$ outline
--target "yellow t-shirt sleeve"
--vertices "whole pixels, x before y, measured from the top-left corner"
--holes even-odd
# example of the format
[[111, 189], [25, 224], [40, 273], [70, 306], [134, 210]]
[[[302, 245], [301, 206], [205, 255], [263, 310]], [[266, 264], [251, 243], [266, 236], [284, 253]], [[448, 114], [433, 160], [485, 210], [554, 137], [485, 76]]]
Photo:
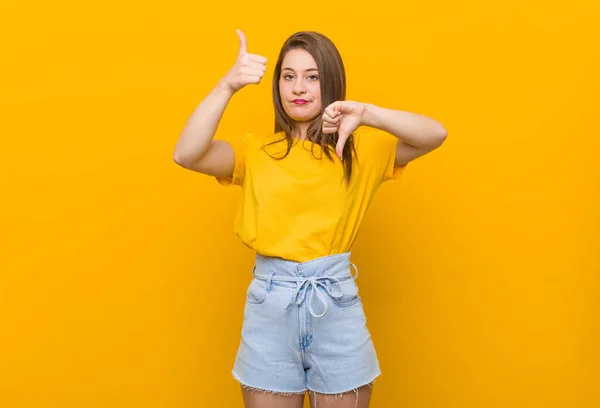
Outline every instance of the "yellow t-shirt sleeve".
[[234, 153], [234, 168], [231, 176], [216, 176], [216, 181], [220, 184], [224, 186], [236, 185], [241, 186], [243, 185], [245, 176], [247, 152], [248, 146], [248, 139], [253, 135], [249, 133], [235, 138], [224, 140], [231, 145]]
[[366, 159], [372, 162], [381, 176], [381, 183], [390, 180], [398, 180], [403, 173], [407, 165], [395, 166], [396, 151], [399, 143], [399, 139], [391, 134], [379, 129], [367, 127], [363, 127], [360, 131], [361, 142], [368, 146], [367, 152], [369, 157]]

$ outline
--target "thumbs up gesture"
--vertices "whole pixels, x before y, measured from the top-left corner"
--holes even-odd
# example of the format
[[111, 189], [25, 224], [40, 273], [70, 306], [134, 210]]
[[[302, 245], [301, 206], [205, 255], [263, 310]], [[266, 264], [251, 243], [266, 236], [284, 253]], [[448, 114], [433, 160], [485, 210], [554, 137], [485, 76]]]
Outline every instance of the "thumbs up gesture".
[[245, 86], [249, 84], [259, 84], [265, 73], [267, 60], [265, 57], [247, 52], [247, 44], [245, 34], [240, 30], [236, 30], [239, 38], [239, 50], [235, 64], [224, 77], [224, 82], [233, 93], [238, 91]]

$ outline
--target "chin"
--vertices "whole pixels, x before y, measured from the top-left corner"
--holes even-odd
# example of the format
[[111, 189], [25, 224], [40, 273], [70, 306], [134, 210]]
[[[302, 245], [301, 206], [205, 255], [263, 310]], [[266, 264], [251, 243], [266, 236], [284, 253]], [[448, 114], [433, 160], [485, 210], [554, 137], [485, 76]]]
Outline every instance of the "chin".
[[318, 115], [319, 117], [319, 112], [313, 113], [308, 115], [298, 116], [296, 116], [289, 113], [291, 112], [286, 112], [289, 117], [293, 120], [297, 122], [306, 122], [314, 120]]
[[314, 116], [304, 116], [300, 117], [291, 117], [294, 121], [301, 122], [305, 122], [312, 121], [314, 118]]

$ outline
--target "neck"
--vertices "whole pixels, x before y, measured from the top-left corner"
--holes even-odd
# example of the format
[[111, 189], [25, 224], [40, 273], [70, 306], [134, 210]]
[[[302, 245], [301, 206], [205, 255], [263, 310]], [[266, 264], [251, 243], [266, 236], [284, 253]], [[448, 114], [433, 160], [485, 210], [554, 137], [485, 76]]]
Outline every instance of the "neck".
[[295, 128], [293, 133], [293, 137], [298, 139], [303, 140], [307, 138], [307, 133], [309, 125], [309, 122], [296, 122], [296, 128]]

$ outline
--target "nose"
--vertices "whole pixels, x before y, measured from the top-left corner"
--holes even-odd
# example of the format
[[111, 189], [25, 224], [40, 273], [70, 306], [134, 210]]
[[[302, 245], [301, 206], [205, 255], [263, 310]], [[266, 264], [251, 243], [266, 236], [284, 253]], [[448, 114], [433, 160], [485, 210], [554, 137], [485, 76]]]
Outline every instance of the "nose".
[[292, 90], [294, 94], [300, 95], [306, 92], [304, 81], [301, 79], [297, 79], [294, 83], [293, 89]]

